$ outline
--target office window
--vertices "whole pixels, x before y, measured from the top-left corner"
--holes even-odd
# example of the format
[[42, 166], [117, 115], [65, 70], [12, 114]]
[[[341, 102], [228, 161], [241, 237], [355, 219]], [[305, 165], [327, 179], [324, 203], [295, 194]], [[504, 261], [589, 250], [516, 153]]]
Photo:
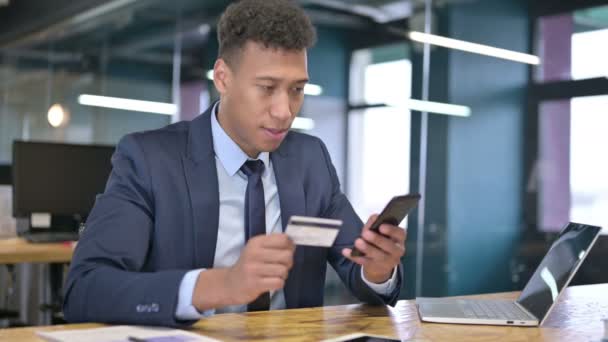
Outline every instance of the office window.
[[570, 176], [571, 198], [570, 217], [571, 221], [579, 222], [608, 227], [608, 157], [605, 150], [608, 145], [608, 114], [604, 108], [608, 108], [608, 95], [600, 96], [573, 98], [570, 105], [571, 109], [570, 164]]
[[536, 71], [536, 80], [542, 82], [565, 80], [579, 80], [607, 76], [608, 68], [605, 62], [608, 58], [608, 44], [597, 43], [608, 41], [608, 6], [600, 6], [557, 15], [542, 17], [537, 21], [537, 52], [544, 63]]
[[[122, 136], [132, 132], [159, 128], [171, 123], [171, 116], [139, 111], [106, 108], [80, 104], [80, 95], [99, 95], [129, 99], [171, 103], [171, 82], [161, 78], [152, 79], [152, 72], [147, 68], [137, 65], [130, 66], [131, 77], [124, 75], [101, 75], [82, 69], [64, 70], [64, 65], [54, 64], [44, 69], [25, 68], [22, 61], [11, 64], [0, 64], [6, 77], [0, 77], [9, 87], [0, 87], [0, 162], [11, 162], [12, 140], [28, 140], [94, 144], [116, 144]], [[60, 125], [54, 127], [49, 120], [49, 110], [53, 104], [60, 104], [68, 114]], [[117, 69], [123, 67], [116, 63], [109, 63], [109, 68]], [[105, 99], [103, 105], [113, 105], [111, 100]]]
[[[545, 101], [540, 103], [539, 130], [539, 148], [540, 158], [537, 166], [539, 189], [539, 227], [544, 231], [558, 231], [568, 220], [604, 226], [608, 223], [608, 180], [605, 176], [608, 172], [608, 158], [602, 150], [608, 141], [605, 133], [608, 129], [608, 116], [605, 110], [608, 106], [608, 95], [604, 95]], [[545, 80], [555, 80], [566, 79], [579, 80], [608, 75], [608, 67], [605, 62], [608, 58], [608, 44], [597, 43], [608, 41], [608, 6], [604, 6], [541, 19], [541, 26], [550, 27], [554, 30], [568, 28], [572, 33], [569, 40], [564, 40], [555, 35], [545, 43], [547, 59], [543, 68], [545, 72]], [[558, 44], [569, 48], [572, 54], [556, 54]]]
[[577, 80], [604, 76], [608, 77], [608, 64], [605, 63], [608, 61], [608, 29], [601, 29], [592, 31], [576, 33], [572, 35], [572, 79]]
[[539, 186], [539, 225], [543, 231], [559, 231], [568, 221], [572, 221], [608, 227], [608, 158], [604, 150], [608, 143], [608, 116], [605, 110], [608, 106], [608, 95], [602, 95], [541, 102], [539, 123], [540, 131], [540, 160], [537, 167]]
[[[359, 216], [365, 221], [370, 214], [379, 212], [391, 197], [409, 192], [410, 164], [410, 113], [408, 109], [389, 107], [381, 107], [354, 111], [350, 113], [348, 123], [349, 127], [348, 164], [348, 196]], [[353, 80], [360, 80], [360, 97], [366, 104], [396, 103], [411, 97], [411, 61], [404, 59], [380, 63], [366, 64], [365, 50], [354, 56], [352, 68], [360, 68], [360, 75]], [[350, 73], [356, 73], [355, 69]]]

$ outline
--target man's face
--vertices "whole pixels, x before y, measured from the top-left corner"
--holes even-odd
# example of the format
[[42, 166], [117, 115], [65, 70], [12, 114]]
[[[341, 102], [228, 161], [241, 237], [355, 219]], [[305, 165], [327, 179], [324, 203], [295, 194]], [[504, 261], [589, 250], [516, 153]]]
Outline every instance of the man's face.
[[260, 43], [248, 42], [230, 66], [221, 58], [216, 62], [214, 70], [214, 82], [221, 95], [219, 122], [231, 138], [251, 157], [256, 157], [261, 152], [271, 152], [279, 147], [301, 107], [304, 99], [303, 89], [308, 79], [306, 50], [296, 51], [288, 51], [264, 48]]

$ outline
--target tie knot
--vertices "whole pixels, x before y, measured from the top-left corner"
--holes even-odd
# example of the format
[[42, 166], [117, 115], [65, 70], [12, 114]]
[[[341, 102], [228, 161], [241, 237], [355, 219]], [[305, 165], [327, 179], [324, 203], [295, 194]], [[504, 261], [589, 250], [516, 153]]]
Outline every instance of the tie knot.
[[260, 160], [248, 160], [242, 165], [241, 170], [247, 177], [249, 177], [253, 175], [257, 175], [261, 176], [264, 170], [264, 163]]

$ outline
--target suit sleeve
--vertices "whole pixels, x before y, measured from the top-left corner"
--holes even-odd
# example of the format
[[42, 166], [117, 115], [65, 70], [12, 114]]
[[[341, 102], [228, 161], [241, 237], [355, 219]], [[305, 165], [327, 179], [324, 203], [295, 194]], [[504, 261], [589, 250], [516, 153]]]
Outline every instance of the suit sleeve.
[[377, 293], [366, 284], [362, 278], [362, 273], [361, 266], [352, 262], [343, 256], [341, 250], [346, 247], [352, 247], [355, 241], [360, 235], [363, 225], [363, 223], [354, 210], [352, 206], [340, 188], [340, 184], [334, 167], [332, 163], [328, 152], [324, 144], [319, 140], [324, 159], [331, 181], [331, 198], [325, 211], [323, 217], [335, 218], [343, 220], [343, 225], [334, 244], [328, 253], [328, 260], [331, 265], [336, 271], [344, 283], [356, 298], [365, 303], [375, 305], [394, 305], [397, 301], [399, 296], [403, 275], [402, 265], [399, 265], [396, 278], [397, 282], [394, 290], [389, 294], [385, 296]]
[[98, 196], [79, 240], [66, 281], [63, 307], [65, 319], [69, 322], [92, 322], [149, 325], [182, 326], [194, 323], [194, 321], [178, 321], [175, 317], [179, 285], [187, 270], [167, 270], [155, 272], [145, 272], [146, 257], [153, 237], [154, 217], [154, 205], [152, 184], [150, 171], [146, 163], [146, 156], [137, 139], [137, 135], [128, 135], [120, 141], [112, 158], [113, 168], [104, 193]]

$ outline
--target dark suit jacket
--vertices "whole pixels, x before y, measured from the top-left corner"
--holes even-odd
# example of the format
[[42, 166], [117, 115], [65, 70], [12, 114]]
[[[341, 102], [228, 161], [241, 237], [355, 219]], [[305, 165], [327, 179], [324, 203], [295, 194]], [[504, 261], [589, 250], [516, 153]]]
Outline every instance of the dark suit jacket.
[[[93, 322], [178, 326], [193, 323], [176, 320], [175, 315], [180, 282], [187, 271], [199, 268], [212, 268], [217, 240], [219, 207], [218, 181], [212, 140], [210, 115], [209, 111], [190, 122], [182, 122], [157, 130], [127, 135], [120, 141], [112, 158], [113, 169], [104, 193], [98, 196], [76, 249], [65, 286], [64, 315], [69, 322]], [[339, 182], [325, 146], [318, 138], [290, 131], [277, 151], [271, 154], [279, 195], [283, 228], [291, 215], [301, 215], [342, 219], [344, 223], [333, 248], [297, 247], [294, 257], [294, 265], [289, 274], [284, 291], [287, 308], [322, 306], [327, 260], [334, 267], [345, 284], [359, 300], [371, 304], [394, 304], [398, 297], [402, 272], [400, 268], [397, 289], [387, 298], [375, 294], [361, 279], [360, 267], [341, 256], [341, 249], [352, 244], [360, 234], [362, 223], [339, 187]]]

